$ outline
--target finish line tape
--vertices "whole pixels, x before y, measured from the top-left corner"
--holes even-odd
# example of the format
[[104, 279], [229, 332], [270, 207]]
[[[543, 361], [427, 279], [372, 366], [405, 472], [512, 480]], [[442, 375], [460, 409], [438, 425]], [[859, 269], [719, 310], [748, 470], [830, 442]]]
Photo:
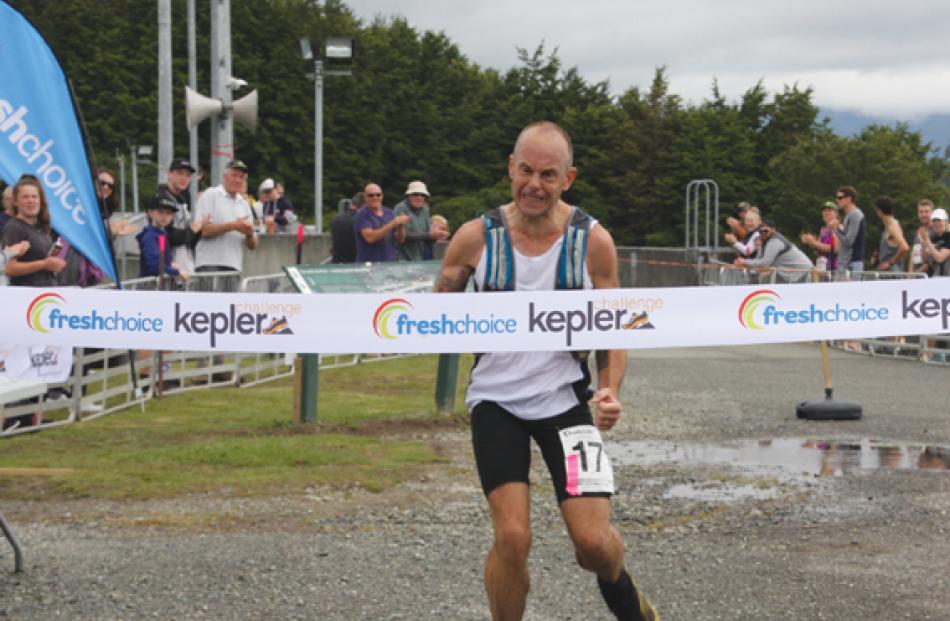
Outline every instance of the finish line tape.
[[4, 286], [0, 320], [9, 330], [0, 340], [13, 345], [52, 345], [130, 349], [296, 353], [441, 353], [626, 349], [753, 344], [941, 333], [950, 331], [950, 279], [934, 279], [782, 285], [492, 293], [412, 294], [279, 294], [128, 291], [66, 288], [54, 290]]

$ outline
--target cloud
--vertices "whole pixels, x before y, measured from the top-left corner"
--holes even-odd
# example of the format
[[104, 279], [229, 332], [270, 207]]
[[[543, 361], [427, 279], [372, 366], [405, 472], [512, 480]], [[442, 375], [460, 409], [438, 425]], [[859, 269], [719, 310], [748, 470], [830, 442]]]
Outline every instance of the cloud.
[[763, 2], [759, 0], [649, 0], [634, 2], [623, 0], [597, 0], [582, 3], [571, 0], [472, 1], [434, 2], [430, 0], [354, 0], [347, 2], [357, 15], [367, 20], [376, 15], [403, 15], [417, 29], [444, 31], [471, 61], [503, 71], [517, 64], [516, 47], [533, 50], [543, 41], [548, 52], [556, 49], [565, 67], [576, 66], [587, 81], [609, 80], [615, 94], [634, 86], [649, 88], [656, 66], [667, 66], [672, 91], [695, 103], [709, 96], [714, 78], [728, 99], [735, 99], [761, 79], [768, 90], [781, 90], [786, 83], [814, 87], [814, 101], [820, 106], [846, 109], [871, 115], [908, 120], [947, 110], [950, 99], [950, 58], [944, 52], [950, 4], [941, 0], [903, 0], [900, 4], [851, 0], [801, 0], [797, 2]]

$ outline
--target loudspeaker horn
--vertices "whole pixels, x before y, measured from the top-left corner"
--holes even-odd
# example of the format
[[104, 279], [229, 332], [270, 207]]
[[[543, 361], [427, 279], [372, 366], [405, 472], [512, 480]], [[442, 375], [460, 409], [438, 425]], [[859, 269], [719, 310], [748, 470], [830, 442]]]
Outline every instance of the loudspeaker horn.
[[223, 111], [223, 104], [220, 100], [204, 96], [187, 86], [185, 86], [185, 105], [186, 123], [189, 129], [194, 128], [197, 124], [213, 115], [220, 115]]
[[234, 120], [249, 128], [252, 132], [256, 131], [258, 103], [258, 92], [256, 89], [245, 96], [233, 102], [231, 107]]

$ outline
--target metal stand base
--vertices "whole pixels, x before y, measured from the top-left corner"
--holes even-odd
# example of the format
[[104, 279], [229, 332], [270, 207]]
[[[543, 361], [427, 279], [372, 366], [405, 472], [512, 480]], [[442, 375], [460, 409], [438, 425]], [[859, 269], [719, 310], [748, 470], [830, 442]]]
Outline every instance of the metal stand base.
[[15, 560], [15, 573], [23, 573], [23, 564], [22, 551], [16, 538], [1, 514], [0, 515], [0, 529], [13, 548]]

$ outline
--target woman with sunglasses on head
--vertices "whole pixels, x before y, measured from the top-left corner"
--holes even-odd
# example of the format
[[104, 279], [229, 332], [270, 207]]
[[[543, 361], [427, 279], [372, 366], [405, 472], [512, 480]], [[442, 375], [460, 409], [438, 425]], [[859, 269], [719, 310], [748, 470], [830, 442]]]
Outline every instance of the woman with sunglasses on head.
[[50, 287], [57, 285], [56, 276], [65, 266], [65, 261], [57, 256], [51, 256], [51, 250], [55, 250], [51, 234], [49, 211], [44, 191], [39, 181], [32, 177], [23, 176], [14, 187], [14, 208], [15, 218], [8, 223], [3, 232], [3, 248], [13, 246], [25, 240], [29, 242], [29, 247], [23, 254], [8, 261], [5, 267], [5, 273], [10, 279], [10, 284], [16, 286]]

